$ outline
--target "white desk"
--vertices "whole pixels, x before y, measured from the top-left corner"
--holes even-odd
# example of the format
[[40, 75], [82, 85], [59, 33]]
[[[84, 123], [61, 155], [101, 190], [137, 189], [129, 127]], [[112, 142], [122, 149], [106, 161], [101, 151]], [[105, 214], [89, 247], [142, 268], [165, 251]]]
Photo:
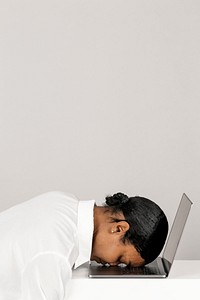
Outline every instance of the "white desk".
[[69, 300], [77, 300], [81, 299], [94, 300], [126, 300], [131, 299], [166, 300], [174, 300], [183, 299], [200, 300], [200, 261], [190, 260], [187, 261], [175, 260], [168, 278], [156, 279], [92, 279], [88, 278], [87, 264], [84, 265], [73, 271], [73, 275], [71, 283], [71, 288]]

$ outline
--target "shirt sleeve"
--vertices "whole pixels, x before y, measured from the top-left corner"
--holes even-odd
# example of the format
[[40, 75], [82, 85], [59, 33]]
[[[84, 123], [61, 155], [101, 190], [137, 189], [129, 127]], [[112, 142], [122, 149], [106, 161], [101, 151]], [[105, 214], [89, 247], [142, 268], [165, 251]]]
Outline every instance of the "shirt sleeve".
[[72, 275], [72, 271], [68, 261], [64, 256], [53, 253], [43, 253], [45, 254], [40, 254], [31, 261], [26, 267], [22, 275], [21, 291], [21, 295], [20, 300], [63, 300], [67, 299], [69, 292], [69, 283]]

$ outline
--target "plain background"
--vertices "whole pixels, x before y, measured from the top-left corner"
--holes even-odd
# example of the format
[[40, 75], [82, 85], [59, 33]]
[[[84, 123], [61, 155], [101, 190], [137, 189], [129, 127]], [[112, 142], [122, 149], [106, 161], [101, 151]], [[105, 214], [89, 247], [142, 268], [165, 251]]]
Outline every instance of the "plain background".
[[200, 219], [200, 102], [199, 98], [200, 86], [200, 0], [184, 0], [68, 0], [0, 0], [0, 211], [51, 189], [74, 193], [79, 199], [95, 199], [101, 205], [106, 195], [121, 191], [131, 196], [138, 195], [145, 196], [153, 200], [163, 208], [171, 224], [183, 192], [187, 194], [194, 203], [177, 255], [177, 259], [200, 259], [200, 241], [199, 237]]

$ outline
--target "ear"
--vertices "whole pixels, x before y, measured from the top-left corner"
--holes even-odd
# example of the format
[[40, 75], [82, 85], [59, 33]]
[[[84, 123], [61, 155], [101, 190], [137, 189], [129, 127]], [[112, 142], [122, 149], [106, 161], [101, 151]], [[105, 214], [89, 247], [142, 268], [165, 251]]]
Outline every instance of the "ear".
[[123, 235], [129, 230], [130, 226], [128, 222], [124, 221], [118, 221], [120, 222], [115, 222], [112, 227], [111, 229], [111, 233], [114, 233], [119, 235]]

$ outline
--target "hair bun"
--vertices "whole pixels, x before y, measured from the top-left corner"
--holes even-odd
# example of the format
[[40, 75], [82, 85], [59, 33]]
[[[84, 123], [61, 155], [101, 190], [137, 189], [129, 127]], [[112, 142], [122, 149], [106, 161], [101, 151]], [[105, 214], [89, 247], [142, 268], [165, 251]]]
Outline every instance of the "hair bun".
[[106, 204], [109, 206], [121, 206], [128, 202], [129, 201], [129, 197], [126, 195], [120, 192], [118, 193], [117, 193], [112, 196], [107, 196], [106, 199]]

